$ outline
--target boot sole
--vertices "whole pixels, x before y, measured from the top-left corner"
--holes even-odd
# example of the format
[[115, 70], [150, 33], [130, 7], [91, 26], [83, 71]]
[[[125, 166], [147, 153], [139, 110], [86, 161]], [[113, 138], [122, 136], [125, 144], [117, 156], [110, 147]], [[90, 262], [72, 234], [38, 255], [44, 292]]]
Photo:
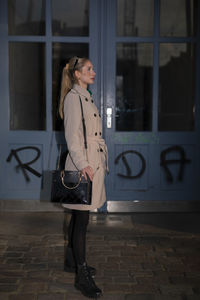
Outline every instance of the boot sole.
[[76, 284], [74, 285], [77, 290], [81, 291], [81, 293], [85, 296], [89, 298], [98, 298], [102, 296], [102, 293], [97, 293], [93, 295], [89, 294], [86, 293], [84, 289], [81, 289], [83, 288]]

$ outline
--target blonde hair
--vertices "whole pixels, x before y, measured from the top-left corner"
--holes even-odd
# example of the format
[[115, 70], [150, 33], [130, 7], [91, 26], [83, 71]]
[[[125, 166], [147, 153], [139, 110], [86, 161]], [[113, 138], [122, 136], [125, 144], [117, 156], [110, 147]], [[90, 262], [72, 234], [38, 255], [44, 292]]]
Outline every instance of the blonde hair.
[[82, 68], [89, 59], [87, 58], [79, 58], [75, 56], [76, 57], [72, 57], [63, 69], [62, 76], [61, 85], [61, 89], [59, 107], [59, 114], [62, 120], [64, 117], [63, 109], [64, 107], [64, 101], [65, 97], [67, 94], [72, 88], [75, 83], [77, 83], [77, 79], [75, 75], [75, 71], [77, 70], [81, 72]]

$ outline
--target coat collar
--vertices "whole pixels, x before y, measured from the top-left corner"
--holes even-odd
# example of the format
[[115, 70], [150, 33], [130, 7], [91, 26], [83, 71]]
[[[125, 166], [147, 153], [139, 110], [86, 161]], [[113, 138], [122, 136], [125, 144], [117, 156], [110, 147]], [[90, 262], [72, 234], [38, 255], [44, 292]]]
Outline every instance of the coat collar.
[[82, 95], [87, 98], [90, 98], [90, 92], [84, 88], [83, 88], [79, 85], [78, 84], [74, 84], [73, 86], [73, 90], [75, 90], [78, 94]]

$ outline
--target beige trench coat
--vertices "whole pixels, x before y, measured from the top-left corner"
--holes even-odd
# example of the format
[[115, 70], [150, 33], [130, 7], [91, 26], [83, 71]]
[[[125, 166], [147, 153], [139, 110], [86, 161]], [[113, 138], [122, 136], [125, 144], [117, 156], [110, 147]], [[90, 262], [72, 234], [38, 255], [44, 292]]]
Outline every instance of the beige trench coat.
[[[102, 124], [100, 115], [96, 106], [90, 94], [87, 90], [76, 84], [75, 84], [70, 92], [66, 96], [64, 102], [64, 119], [65, 137], [70, 155], [67, 156], [65, 166], [65, 170], [81, 170], [89, 165], [93, 168], [94, 173], [92, 191], [92, 205], [83, 205], [63, 204], [64, 208], [83, 210], [94, 210], [102, 206], [106, 200], [105, 186], [104, 182], [105, 172], [108, 171], [107, 156], [108, 158], [107, 147], [103, 138], [102, 137]], [[88, 146], [87, 155], [84, 146], [84, 141], [81, 110], [79, 96], [81, 97], [86, 127], [87, 141]]]

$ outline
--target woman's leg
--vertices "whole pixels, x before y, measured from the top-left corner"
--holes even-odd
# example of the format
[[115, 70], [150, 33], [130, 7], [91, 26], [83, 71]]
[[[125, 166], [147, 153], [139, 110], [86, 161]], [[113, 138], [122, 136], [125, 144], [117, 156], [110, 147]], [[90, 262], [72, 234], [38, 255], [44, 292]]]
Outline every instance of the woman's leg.
[[[76, 261], [80, 262], [85, 261], [86, 257], [86, 235], [87, 227], [89, 220], [89, 211], [84, 212], [82, 211], [72, 210], [72, 213], [70, 221], [68, 228], [68, 243], [66, 248], [65, 246], [65, 249], [64, 270], [67, 272], [75, 272], [77, 269], [77, 265]], [[96, 273], [96, 269], [94, 267], [88, 266], [87, 267], [92, 277], [93, 276], [94, 277]], [[76, 251], [77, 247], [79, 251]], [[75, 248], [75, 253], [74, 254], [74, 250]], [[75, 243], [75, 247], [73, 246]], [[76, 254], [76, 259], [75, 257]]]
[[72, 240], [72, 244], [73, 252], [77, 266], [79, 264], [83, 264], [86, 260], [86, 236], [87, 228], [89, 221], [89, 211], [85, 211], [75, 210], [73, 212], [74, 216], [73, 225], [73, 229], [72, 233], [73, 235]]
[[84, 295], [91, 298], [95, 298], [99, 297], [102, 293], [101, 291], [96, 285], [91, 275], [91, 272], [89, 268], [86, 263], [86, 236], [87, 228], [89, 220], [89, 211], [78, 211], [78, 209], [75, 213], [75, 220], [73, 234], [73, 251], [75, 259], [77, 266], [77, 271], [75, 279], [75, 287], [81, 291], [83, 295]]
[[72, 248], [73, 242], [73, 233], [75, 221], [75, 216], [74, 211], [72, 211], [71, 216], [70, 222], [68, 228], [68, 247]]
[[74, 256], [72, 246], [73, 248], [73, 234], [75, 219], [75, 215], [72, 210], [72, 212], [70, 222], [68, 228], [68, 243], [66, 246], [65, 244], [64, 262], [64, 270], [67, 272], [75, 272], [76, 270], [76, 265]]

